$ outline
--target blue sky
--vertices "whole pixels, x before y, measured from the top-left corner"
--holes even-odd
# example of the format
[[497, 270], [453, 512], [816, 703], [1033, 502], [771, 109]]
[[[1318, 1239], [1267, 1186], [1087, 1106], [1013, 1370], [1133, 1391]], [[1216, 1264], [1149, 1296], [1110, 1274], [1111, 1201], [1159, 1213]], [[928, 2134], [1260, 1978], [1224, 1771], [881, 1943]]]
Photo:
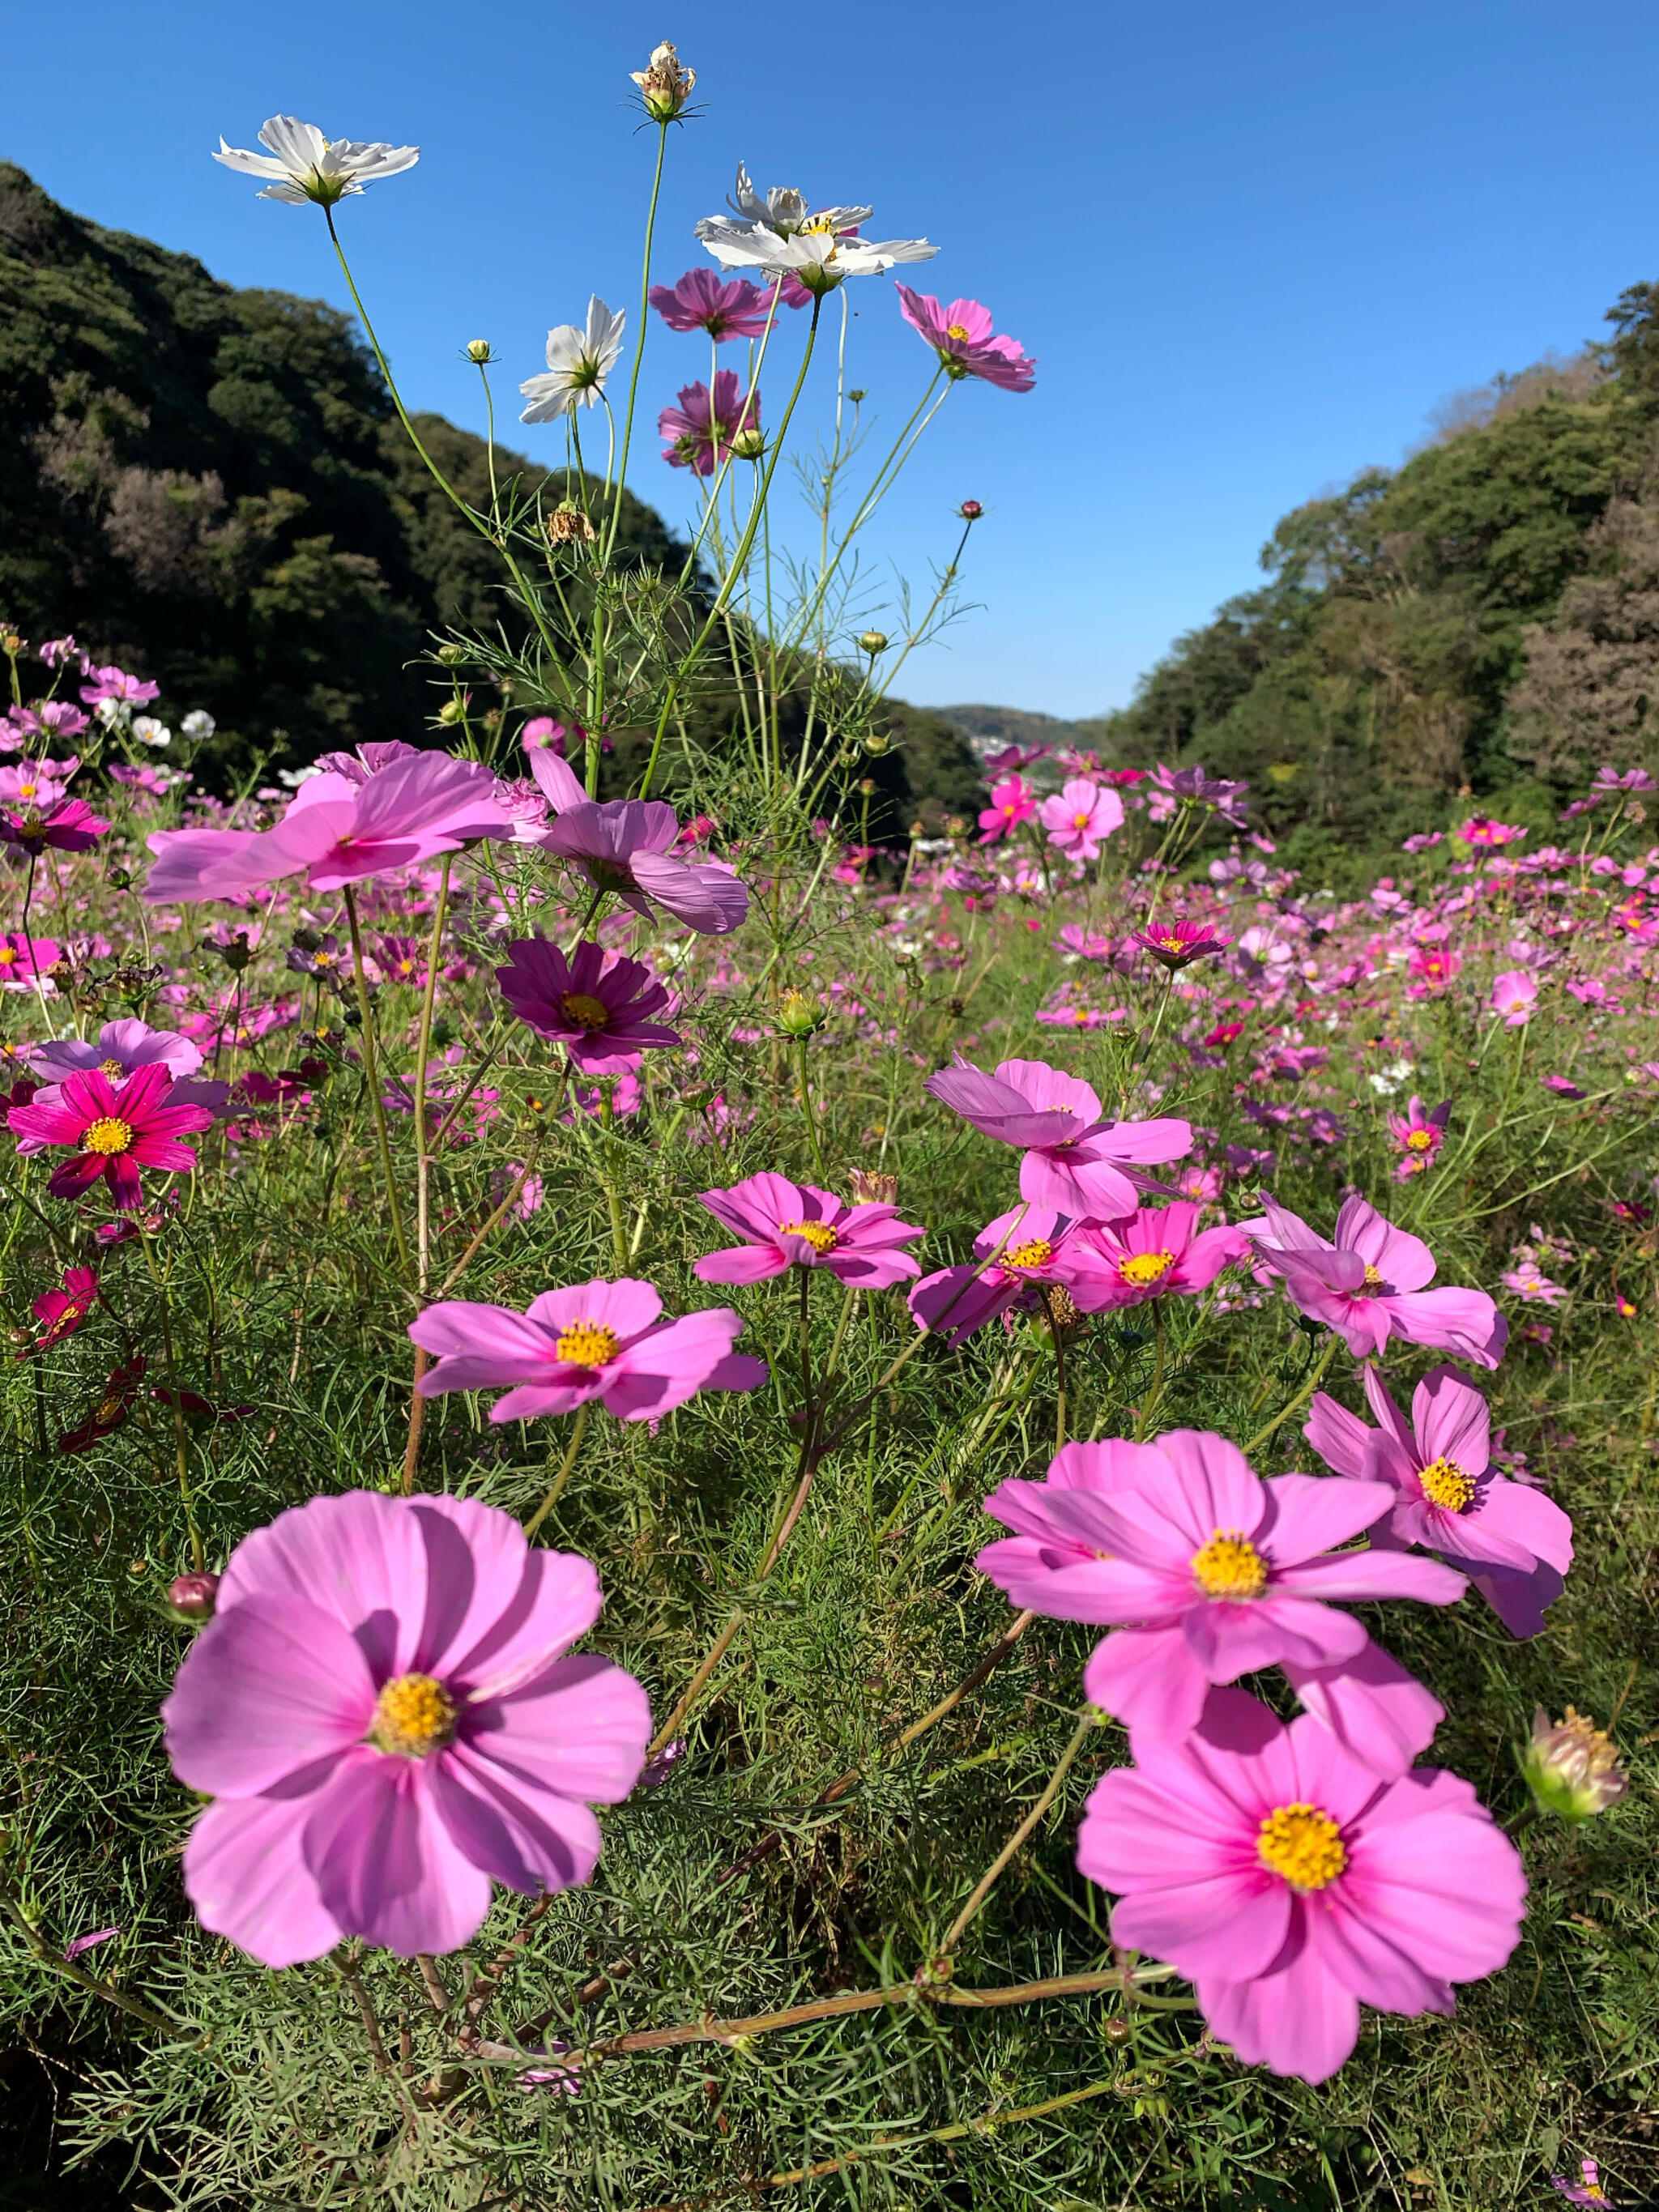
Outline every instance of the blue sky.
[[[343, 210], [356, 270], [410, 401], [482, 428], [477, 377], [457, 358], [468, 337], [487, 335], [505, 361], [497, 404], [538, 368], [548, 325], [580, 319], [592, 289], [634, 313], [652, 133], [635, 135], [626, 75], [664, 35], [698, 69], [702, 117], [672, 139], [659, 236], [663, 278], [702, 259], [690, 226], [720, 206], [739, 155], [760, 184], [796, 183], [816, 202], [872, 201], [876, 235], [926, 234], [942, 246], [920, 289], [981, 297], [1042, 365], [1032, 395], [958, 387], [883, 514], [880, 554], [921, 582], [954, 540], [949, 510], [965, 495], [985, 501], [967, 578], [977, 610], [906, 670], [902, 690], [933, 704], [978, 699], [1082, 714], [1121, 702], [1174, 635], [1256, 578], [1255, 554], [1279, 513], [1370, 464], [1397, 462], [1447, 393], [1584, 340], [1626, 283], [1659, 275], [1653, 142], [1659, 10], [1617, 0], [1577, 10], [1528, 0], [1398, 0], [1392, 5], [1032, 0], [1018, 9], [904, 0], [848, 12], [501, 0], [487, 11], [423, 0], [338, 0], [328, 9], [273, 9], [185, 0], [55, 0], [11, 16], [3, 149], [76, 211], [195, 254], [226, 281], [343, 299], [320, 216], [268, 203], [206, 157], [219, 135], [248, 146], [267, 113], [293, 112], [336, 135], [420, 143], [422, 164]], [[890, 433], [909, 410], [930, 364], [881, 278], [854, 287], [854, 374]], [[642, 375], [650, 415], [707, 364], [702, 340], [672, 337], [653, 320]], [[636, 446], [629, 481], [677, 520], [688, 502], [650, 437]], [[556, 459], [555, 433], [513, 425], [526, 450]], [[806, 403], [832, 396], [830, 357]], [[784, 392], [775, 371], [763, 386], [775, 417]]]

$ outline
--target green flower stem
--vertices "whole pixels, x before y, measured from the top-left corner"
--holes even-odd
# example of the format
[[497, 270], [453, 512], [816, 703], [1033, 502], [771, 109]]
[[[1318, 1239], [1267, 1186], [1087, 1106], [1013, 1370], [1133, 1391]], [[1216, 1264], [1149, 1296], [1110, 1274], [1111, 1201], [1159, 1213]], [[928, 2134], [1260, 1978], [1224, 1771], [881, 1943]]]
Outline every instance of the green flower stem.
[[560, 1498], [573, 1473], [588, 1422], [592, 1401], [584, 1402], [576, 1411], [568, 1444], [557, 1473], [541, 1505], [525, 1526], [526, 1540], [533, 1537]]
[[815, 1171], [822, 1184], [827, 1176], [817, 1117], [812, 1099], [806, 1039], [803, 1036], [795, 1039], [797, 1066], [800, 1082], [804, 1111]]
[[171, 1399], [178, 1482], [190, 1540], [192, 1571], [200, 1573], [205, 1570], [205, 1552], [197, 1520], [189, 1468], [188, 1441], [180, 1396], [180, 1385], [171, 1328], [170, 1306], [167, 1284], [154, 1251], [151, 1238], [142, 1234], [138, 1239], [157, 1297], [165, 1364]]
[[1252, 1459], [1257, 1449], [1271, 1438], [1279, 1427], [1304, 1406], [1312, 1395], [1329, 1366], [1342, 1340], [1334, 1331], [1313, 1370], [1297, 1392], [1277, 1414], [1254, 1435], [1242, 1448], [1246, 1459]]
[[1003, 1871], [1042, 1820], [1056, 1797], [1090, 1731], [1097, 1724], [1093, 1707], [1085, 1709], [1066, 1747], [1054, 1768], [1036, 1803], [981, 1878], [950, 1928], [940, 1948], [942, 1959], [950, 1960], [963, 1934], [984, 1904]]
[[613, 554], [618, 528], [646, 335], [653, 234], [667, 143], [668, 120], [659, 121], [659, 141], [646, 228], [638, 324], [626, 414], [623, 421], [620, 459], [615, 481], [609, 536], [602, 549], [606, 560]]
[[363, 1039], [363, 1066], [374, 1118], [394, 1242], [401, 1266], [406, 1276], [413, 1274], [392, 1163], [386, 1109], [380, 1090], [374, 1013], [365, 972], [363, 946], [354, 892], [349, 882], [342, 887], [354, 959], [354, 975]]
[[134, 1998], [65, 1959], [53, 1948], [9, 1890], [0, 1889], [0, 1911], [18, 1931], [39, 1965], [52, 1972], [78, 1989], [98, 1998], [162, 2033], [175, 2035], [188, 2030], [185, 2021]]

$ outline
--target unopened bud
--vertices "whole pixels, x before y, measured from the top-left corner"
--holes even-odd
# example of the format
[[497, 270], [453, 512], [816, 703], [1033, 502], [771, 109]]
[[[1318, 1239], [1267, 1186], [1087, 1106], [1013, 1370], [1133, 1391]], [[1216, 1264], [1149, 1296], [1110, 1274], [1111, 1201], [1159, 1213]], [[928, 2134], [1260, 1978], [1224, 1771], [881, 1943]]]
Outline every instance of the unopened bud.
[[441, 725], [453, 726], [461, 723], [466, 719], [468, 702], [465, 697], [456, 696], [446, 701], [438, 712], [437, 719]]
[[495, 358], [489, 340], [483, 338], [476, 338], [467, 343], [465, 349], [466, 356], [469, 362], [478, 366], [489, 365]]
[[134, 879], [131, 872], [119, 865], [113, 865], [106, 871], [106, 880], [116, 890], [124, 890], [130, 887]]
[[872, 628], [862, 634], [858, 641], [860, 649], [872, 657], [878, 655], [887, 649], [889, 643], [888, 635]]
[[891, 1206], [896, 1203], [898, 1184], [896, 1176], [854, 1167], [848, 1171], [848, 1184], [854, 1205], [874, 1204]]
[[462, 665], [468, 658], [468, 648], [458, 643], [446, 643], [437, 648], [435, 658], [444, 665], [452, 667]]
[[750, 425], [739, 429], [732, 440], [731, 451], [735, 459], [752, 462], [759, 460], [766, 451], [765, 434], [757, 426]]
[[846, 396], [850, 403], [855, 405], [861, 404], [868, 395], [866, 390], [863, 388], [850, 389]]
[[191, 1572], [175, 1577], [168, 1588], [166, 1602], [170, 1614], [181, 1623], [198, 1625], [213, 1618], [221, 1577], [212, 1572]]
[[950, 815], [945, 817], [944, 827], [947, 835], [954, 839], [965, 836], [968, 826], [965, 818], [957, 815]]
[[885, 733], [877, 730], [867, 734], [864, 740], [864, 749], [866, 754], [875, 757], [881, 757], [891, 750], [891, 738]]
[[783, 993], [779, 1004], [777, 1017], [778, 1028], [787, 1036], [799, 1038], [811, 1035], [822, 1025], [824, 1017], [821, 1003], [814, 997], [798, 988], [793, 988]]
[[1521, 1755], [1522, 1771], [1540, 1810], [1575, 1823], [1595, 1817], [1624, 1797], [1629, 1786], [1609, 1734], [1569, 1706], [1561, 1723], [1553, 1724], [1541, 1707], [1535, 1710], [1531, 1739]]
[[860, 780], [856, 787], [861, 795], [867, 798], [873, 796], [879, 788], [874, 779], [866, 775]]
[[970, 499], [963, 501], [956, 511], [960, 519], [970, 523], [981, 518], [984, 511], [982, 503], [975, 500]]

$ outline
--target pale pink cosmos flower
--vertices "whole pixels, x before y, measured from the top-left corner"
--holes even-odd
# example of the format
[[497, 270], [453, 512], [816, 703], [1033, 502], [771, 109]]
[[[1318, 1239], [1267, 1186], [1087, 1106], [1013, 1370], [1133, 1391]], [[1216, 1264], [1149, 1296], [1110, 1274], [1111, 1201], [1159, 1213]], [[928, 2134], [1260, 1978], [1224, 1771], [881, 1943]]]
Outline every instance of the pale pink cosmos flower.
[[1116, 791], [1085, 778], [1068, 779], [1060, 793], [1042, 801], [1039, 817], [1051, 843], [1078, 863], [1085, 863], [1097, 858], [1103, 841], [1121, 828], [1124, 818], [1123, 803]]
[[220, 1579], [214, 1617], [195, 1638], [163, 1709], [167, 1752], [179, 1780], [215, 1800], [198, 1816], [183, 1857], [185, 1888], [202, 1924], [272, 1968], [322, 1957], [349, 1935], [404, 1957], [454, 1951], [477, 1934], [490, 1906], [493, 1881], [526, 1894], [558, 1891], [591, 1879], [602, 1842], [592, 1806], [626, 1798], [640, 1772], [652, 1727], [647, 1697], [635, 1679], [599, 1655], [567, 1656], [599, 1616], [602, 1601], [595, 1568], [579, 1555], [531, 1547], [513, 1516], [474, 1499], [443, 1495], [404, 1498], [361, 1491], [313, 1499], [242, 1540]]
[[1023, 1150], [1019, 1191], [1028, 1202], [1064, 1212], [1076, 1218], [1113, 1219], [1134, 1212], [1141, 1187], [1153, 1187], [1138, 1170], [1182, 1158], [1192, 1149], [1192, 1128], [1187, 1121], [1172, 1118], [1118, 1121], [1103, 1115], [1099, 1097], [1087, 1083], [1039, 1061], [1005, 1060], [991, 1076], [959, 1057], [928, 1079], [924, 1087], [983, 1133]]
[[1498, 848], [1519, 841], [1529, 834], [1524, 826], [1502, 823], [1490, 817], [1469, 817], [1455, 833], [1465, 844], [1476, 848]]
[[1049, 1310], [1044, 1288], [1059, 1289], [1078, 1313], [1098, 1311], [1111, 1302], [1113, 1279], [1109, 1267], [1087, 1242], [1082, 1223], [1040, 1206], [1023, 1205], [994, 1218], [974, 1240], [976, 1265], [962, 1264], [939, 1271], [917, 1282], [908, 1298], [912, 1314], [919, 1327], [940, 1334], [951, 1348], [1012, 1307], [1037, 1312]]
[[529, 752], [531, 770], [557, 817], [539, 841], [544, 849], [574, 861], [596, 890], [614, 893], [632, 910], [648, 915], [654, 902], [698, 933], [725, 934], [738, 927], [747, 913], [748, 892], [730, 866], [712, 860], [691, 863], [672, 856], [680, 830], [672, 808], [663, 802], [638, 800], [592, 801], [570, 767], [545, 746]]
[[1559, 1305], [1567, 1296], [1566, 1288], [1545, 1276], [1535, 1261], [1524, 1259], [1503, 1274], [1500, 1279], [1504, 1287], [1525, 1303]]
[[1145, 1445], [1121, 1441], [1065, 1447], [1042, 1484], [1012, 1478], [990, 1495], [985, 1510], [1016, 1531], [1017, 1542], [989, 1545], [975, 1562], [1021, 1607], [1113, 1628], [1088, 1661], [1084, 1686], [1090, 1699], [1125, 1723], [1137, 1745], [1144, 1735], [1177, 1738], [1196, 1726], [1209, 1686], [1269, 1666], [1281, 1666], [1310, 1711], [1378, 1771], [1400, 1771], [1430, 1740], [1443, 1711], [1429, 1693], [1372, 1645], [1362, 1623], [1328, 1603], [1407, 1596], [1438, 1605], [1455, 1601], [1467, 1586], [1461, 1572], [1397, 1551], [1339, 1550], [1389, 1511], [1396, 1494], [1387, 1483], [1289, 1474], [1262, 1481], [1237, 1447], [1214, 1433], [1182, 1430]]
[[924, 1237], [924, 1229], [902, 1221], [895, 1205], [874, 1203], [848, 1205], [826, 1189], [797, 1184], [781, 1175], [769, 1172], [753, 1176], [726, 1189], [702, 1192], [698, 1200], [718, 1220], [745, 1242], [705, 1255], [695, 1261], [693, 1272], [704, 1282], [740, 1284], [757, 1282], [783, 1273], [792, 1267], [826, 1269], [849, 1287], [876, 1291], [920, 1273], [920, 1262], [902, 1247]]
[[1571, 1518], [1539, 1489], [1499, 1477], [1492, 1466], [1489, 1408], [1484, 1395], [1449, 1365], [1434, 1369], [1415, 1387], [1410, 1421], [1401, 1413], [1381, 1376], [1369, 1365], [1362, 1370], [1365, 1397], [1378, 1426], [1372, 1429], [1322, 1391], [1314, 1397], [1303, 1433], [1319, 1455], [1340, 1475], [1389, 1483], [1397, 1496], [1392, 1511], [1371, 1531], [1371, 1543], [1423, 1547], [1467, 1574], [1513, 1634], [1528, 1638], [1542, 1631], [1544, 1609], [1559, 1595], [1574, 1553]]
[[978, 823], [981, 833], [977, 842], [984, 846], [997, 842], [1037, 811], [1037, 802], [1020, 775], [1016, 773], [997, 782], [991, 787], [991, 805], [979, 812]]
[[538, 1035], [563, 1046], [572, 1063], [590, 1074], [615, 1073], [638, 1068], [642, 1049], [678, 1046], [680, 1034], [653, 1018], [670, 1006], [669, 993], [647, 966], [585, 939], [569, 957], [544, 939], [518, 939], [508, 946], [508, 963], [495, 970], [497, 982], [514, 1012]]
[[1208, 1288], [1223, 1268], [1244, 1258], [1251, 1248], [1243, 1230], [1224, 1224], [1200, 1231], [1200, 1204], [1181, 1200], [1161, 1207], [1142, 1206], [1133, 1214], [1109, 1224], [1091, 1224], [1083, 1231], [1083, 1243], [1104, 1261], [1114, 1285], [1109, 1308], [1132, 1306], [1168, 1293], [1193, 1296]]
[[511, 1386], [489, 1410], [493, 1423], [567, 1413], [594, 1399], [621, 1420], [658, 1419], [703, 1389], [748, 1391], [767, 1380], [766, 1363], [730, 1350], [744, 1323], [729, 1308], [702, 1309], [678, 1319], [661, 1320], [661, 1295], [649, 1282], [623, 1278], [615, 1282], [596, 1281], [544, 1292], [524, 1312], [493, 1304], [452, 1300], [434, 1304], [409, 1325], [410, 1338], [438, 1360], [417, 1384], [422, 1396]]
[[1255, 1242], [1262, 1264], [1283, 1277], [1289, 1297], [1300, 1310], [1338, 1332], [1357, 1359], [1381, 1352], [1391, 1335], [1453, 1352], [1488, 1368], [1497, 1367], [1507, 1341], [1509, 1327], [1488, 1294], [1450, 1286], [1431, 1290], [1437, 1264], [1426, 1243], [1388, 1223], [1363, 1197], [1346, 1199], [1338, 1216], [1334, 1242], [1326, 1240], [1297, 1217], [1264, 1196], [1264, 1218], [1243, 1225]]
[[1538, 994], [1538, 981], [1522, 969], [1502, 973], [1495, 978], [1488, 1002], [1491, 1010], [1503, 1017], [1506, 1026], [1524, 1026], [1529, 1021]]
[[60, 1083], [71, 1075], [96, 1069], [114, 1083], [123, 1083], [137, 1067], [155, 1064], [164, 1066], [175, 1080], [193, 1076], [203, 1066], [203, 1054], [179, 1032], [155, 1029], [135, 1017], [104, 1024], [94, 1042], [66, 1037], [31, 1048], [27, 1055], [32, 1069], [49, 1084]]
[[1034, 387], [1036, 363], [1012, 337], [996, 334], [992, 313], [976, 301], [963, 298], [944, 304], [933, 295], [922, 295], [901, 283], [896, 286], [903, 317], [933, 348], [947, 375], [954, 381], [972, 376], [1008, 391], [1024, 392]]
[[81, 764], [74, 757], [60, 762], [45, 758], [22, 761], [14, 765], [0, 766], [0, 805], [20, 809], [41, 808], [55, 804], [64, 797], [64, 787]]
[[1454, 2011], [1453, 1985], [1499, 1971], [1517, 1943], [1528, 1887], [1520, 1856], [1460, 1778], [1428, 1767], [1382, 1781], [1306, 1716], [1286, 1726], [1243, 1691], [1212, 1691], [1200, 1729], [1183, 1742], [1150, 1741], [1136, 1747], [1136, 1765], [1107, 1772], [1091, 1792], [1079, 1833], [1078, 1863], [1084, 1875], [1119, 1897], [1110, 1921], [1115, 1942], [1166, 1961], [1193, 1983], [1209, 2028], [1247, 2063], [1317, 2083], [1336, 2072], [1355, 2047], [1361, 2002], [1407, 2016]]

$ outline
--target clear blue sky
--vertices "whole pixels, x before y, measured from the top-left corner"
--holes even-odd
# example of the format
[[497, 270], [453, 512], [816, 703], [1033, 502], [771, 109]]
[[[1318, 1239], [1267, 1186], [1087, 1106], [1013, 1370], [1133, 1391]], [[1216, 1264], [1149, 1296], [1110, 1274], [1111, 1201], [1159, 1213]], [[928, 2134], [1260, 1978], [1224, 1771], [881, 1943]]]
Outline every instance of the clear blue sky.
[[[635, 135], [626, 75], [665, 35], [697, 69], [704, 116], [673, 137], [659, 237], [665, 278], [702, 258], [690, 226], [720, 206], [739, 155], [759, 183], [796, 183], [816, 202], [873, 201], [877, 235], [925, 234], [942, 246], [921, 289], [979, 296], [1042, 363], [1031, 396], [959, 387], [886, 512], [881, 550], [917, 578], [949, 547], [951, 506], [970, 495], [991, 509], [970, 550], [975, 614], [905, 672], [904, 692], [933, 703], [981, 699], [1081, 714], [1121, 702], [1174, 635], [1255, 578], [1255, 553], [1280, 512], [1373, 462], [1397, 462], [1438, 398], [1590, 336], [1626, 284], [1659, 274], [1655, 149], [1659, 14], [1647, 0], [1565, 9], [1552, 0], [1398, 0], [1391, 8], [1239, 0], [1031, 0], [1014, 8], [903, 0], [836, 11], [499, 0], [489, 10], [428, 0], [357, 0], [283, 9], [195, 0], [55, 0], [15, 11], [7, 29], [3, 148], [74, 210], [193, 253], [226, 281], [343, 298], [319, 216], [256, 200], [253, 186], [208, 161], [218, 133], [246, 146], [268, 113], [292, 112], [336, 135], [420, 143], [422, 163], [343, 210], [357, 273], [410, 399], [481, 428], [477, 379], [456, 359], [466, 338], [487, 334], [507, 363], [501, 395], [538, 367], [547, 325], [580, 318], [591, 289], [634, 312], [651, 132]], [[907, 412], [928, 364], [882, 278], [855, 286], [857, 375], [890, 428]], [[653, 321], [643, 373], [651, 413], [705, 366], [702, 340], [672, 337]], [[634, 488], [678, 518], [684, 490], [647, 439], [629, 471]], [[555, 434], [512, 425], [530, 451], [555, 458]]]

